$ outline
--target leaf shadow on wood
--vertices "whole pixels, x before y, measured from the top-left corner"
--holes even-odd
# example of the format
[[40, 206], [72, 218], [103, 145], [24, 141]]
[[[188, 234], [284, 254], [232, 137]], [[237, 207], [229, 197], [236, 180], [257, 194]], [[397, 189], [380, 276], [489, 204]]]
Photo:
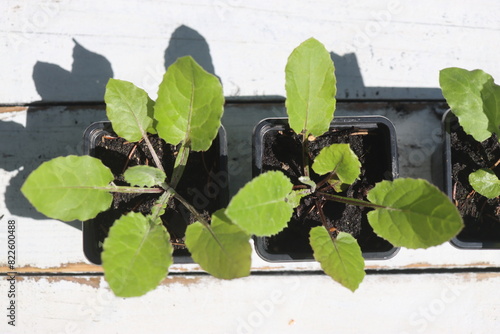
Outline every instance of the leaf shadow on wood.
[[[75, 45], [73, 51], [73, 64], [70, 72], [57, 65], [38, 61], [33, 68], [33, 79], [36, 88], [41, 97], [41, 101], [33, 103], [26, 111], [26, 127], [11, 121], [0, 121], [1, 152], [0, 168], [10, 172], [19, 171], [10, 181], [5, 193], [5, 203], [11, 214], [22, 217], [27, 217], [39, 220], [48, 218], [37, 212], [21, 193], [20, 189], [29, 174], [42, 163], [58, 156], [64, 156], [72, 154], [82, 155], [82, 135], [86, 127], [96, 121], [105, 119], [104, 107], [102, 102], [107, 81], [114, 75], [110, 62], [103, 56], [88, 50], [74, 40]], [[81, 221], [65, 223], [81, 230]]]

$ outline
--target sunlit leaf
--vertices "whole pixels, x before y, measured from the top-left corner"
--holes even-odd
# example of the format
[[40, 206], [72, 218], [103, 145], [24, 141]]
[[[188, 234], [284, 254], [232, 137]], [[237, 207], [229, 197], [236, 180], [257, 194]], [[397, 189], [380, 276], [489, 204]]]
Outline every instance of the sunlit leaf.
[[469, 175], [469, 181], [471, 185], [477, 192], [486, 197], [491, 199], [500, 196], [500, 180], [492, 170], [488, 169], [479, 169]]
[[158, 121], [157, 128], [158, 134], [168, 143], [175, 145], [181, 142], [185, 143], [195, 151], [204, 151], [208, 150], [220, 127], [224, 101], [222, 87], [217, 77], [207, 72], [190, 56], [180, 58], [168, 68], [159, 87], [158, 96], [155, 106], [155, 117]]
[[106, 103], [106, 112], [108, 119], [112, 122], [113, 130], [120, 136], [131, 142], [138, 142], [146, 132], [153, 125], [153, 119], [148, 114], [148, 103], [152, 103], [145, 91], [137, 87], [132, 83], [126, 81], [114, 79], [110, 79], [107, 84], [104, 98]]
[[289, 57], [285, 70], [286, 74], [286, 107], [289, 118], [290, 127], [297, 133], [301, 133], [305, 129], [306, 135], [311, 134], [318, 137], [327, 131], [334, 114], [336, 102], [335, 96], [336, 92], [336, 80], [334, 72], [334, 65], [329, 52], [325, 48], [320, 42], [312, 37], [304, 42], [293, 51]]
[[161, 185], [165, 181], [166, 177], [165, 173], [161, 170], [157, 168], [150, 166], [142, 165], [130, 167], [124, 172], [124, 177], [127, 182], [134, 186], [141, 186], [152, 187], [157, 185]]
[[355, 153], [350, 148], [349, 144], [333, 144], [322, 149], [316, 157], [312, 166], [312, 168], [318, 175], [323, 175], [334, 171], [339, 180], [343, 183], [348, 184], [352, 184], [357, 179], [360, 174], [361, 163]]
[[292, 216], [293, 210], [292, 206], [285, 201], [292, 190], [293, 185], [287, 177], [282, 172], [276, 171], [272, 171], [260, 175], [248, 183], [233, 197], [225, 212], [232, 222], [238, 225], [249, 234], [253, 234], [257, 236], [268, 236], [276, 234], [286, 227], [288, 222]]
[[447, 68], [440, 71], [440, 75], [439, 80], [443, 95], [454, 114], [458, 117], [459, 121], [465, 132], [473, 136], [476, 140], [481, 142], [490, 137], [492, 133], [496, 133], [500, 136], [500, 87], [494, 84], [493, 78], [488, 74], [481, 70], [476, 70], [470, 71], [459, 68]]
[[209, 232], [207, 228], [198, 222], [189, 225], [186, 231], [186, 237], [185, 242], [190, 252], [192, 257], [202, 268], [215, 277], [225, 279], [231, 279], [250, 275], [251, 257], [252, 249], [249, 242], [250, 236], [239, 227], [231, 222], [224, 214], [222, 209], [212, 215], [212, 220], [211, 227], [213, 234]]
[[77, 219], [84, 221], [95, 217], [99, 212], [107, 210], [112, 202], [112, 195], [103, 188], [109, 185], [114, 179], [112, 172], [97, 159], [89, 156], [67, 156], [53, 159], [42, 164], [30, 174], [21, 189], [24, 195], [37, 210], [49, 217], [65, 221], [69, 221]]
[[314, 251], [313, 256], [320, 264], [325, 273], [344, 286], [354, 292], [362, 281], [365, 275], [364, 269], [365, 265], [361, 250], [355, 238], [349, 234], [341, 231], [333, 241], [326, 229], [322, 226], [311, 228], [310, 235], [310, 243]]
[[109, 236], [105, 240], [103, 247], [102, 259], [105, 278], [115, 295], [121, 297], [129, 297], [140, 296], [155, 288], [167, 276], [169, 267], [173, 262], [172, 254], [173, 249], [170, 243], [170, 236], [162, 224], [153, 223], [150, 218], [138, 213], [131, 212], [115, 221], [109, 232]]
[[402, 179], [391, 181], [383, 181], [377, 184], [368, 194], [367, 199], [380, 207], [368, 213], [368, 219], [376, 234], [387, 240], [395, 246], [402, 246], [408, 248], [426, 248], [444, 243], [457, 235], [463, 227], [462, 219], [456, 207], [445, 194], [425, 180], [421, 179]]

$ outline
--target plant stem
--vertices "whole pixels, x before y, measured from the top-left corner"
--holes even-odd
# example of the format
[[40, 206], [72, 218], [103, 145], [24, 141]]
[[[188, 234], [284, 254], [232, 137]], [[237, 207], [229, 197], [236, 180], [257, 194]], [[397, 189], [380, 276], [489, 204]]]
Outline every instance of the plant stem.
[[303, 132], [302, 145], [302, 157], [303, 162], [304, 176], [308, 177], [310, 176], [309, 165], [309, 156], [307, 147], [308, 137], [306, 133], [307, 132]]
[[143, 132], [143, 137], [150, 152], [152, 156], [157, 168], [164, 172], [165, 172], [163, 167], [156, 152], [153, 147], [150, 141], [146, 132]]
[[157, 221], [161, 222], [160, 216], [163, 214], [163, 210], [166, 206], [168, 202], [175, 194], [175, 193], [174, 189], [164, 184], [165, 185], [163, 185], [166, 191], [162, 194], [160, 198], [155, 204], [155, 206], [160, 206], [157, 208], [153, 207], [152, 212], [153, 213], [152, 218], [153, 222], [158, 225]]
[[325, 197], [325, 199], [342, 203], [364, 207], [375, 208], [373, 209], [382, 208], [386, 208], [386, 206], [379, 205], [371, 203], [367, 201], [350, 198], [321, 192], [315, 192], [319, 195], [321, 195]]
[[206, 220], [197, 210], [197, 209], [188, 202], [180, 195], [176, 192], [174, 190], [174, 197], [182, 203], [195, 217], [199, 222], [206, 226], [209, 226], [209, 224]]
[[147, 188], [137, 187], [115, 186], [99, 187], [91, 186], [76, 186], [71, 188], [86, 189], [90, 189], [101, 190], [110, 192], [115, 193], [160, 193], [164, 192], [164, 189], [158, 188]]
[[180, 148], [174, 164], [173, 174], [171, 179], [170, 186], [175, 189], [178, 183], [181, 178], [185, 168], [190, 152], [190, 147], [186, 145], [185, 146], [183, 141]]

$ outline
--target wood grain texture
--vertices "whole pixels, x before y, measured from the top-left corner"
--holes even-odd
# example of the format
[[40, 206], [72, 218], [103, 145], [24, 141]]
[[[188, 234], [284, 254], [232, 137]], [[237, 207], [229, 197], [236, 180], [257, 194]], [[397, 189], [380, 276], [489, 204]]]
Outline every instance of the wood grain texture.
[[312, 36], [323, 42], [336, 61], [339, 86], [339, 98], [360, 99], [429, 99], [442, 98], [438, 88], [438, 71], [443, 67], [458, 66], [470, 69], [482, 68], [496, 77], [500, 77], [495, 46], [500, 42], [499, 26], [496, 14], [500, 8], [500, 3], [485, 0], [457, 5], [453, 0], [411, 2], [400, 0], [347, 2], [343, 1], [254, 1], [250, 4], [239, 0], [201, 1], [152, 1], [130, 0], [119, 4], [115, 2], [60, 0], [28, 1], [10, 0], [0, 4], [4, 19], [0, 23], [0, 36], [5, 52], [0, 53], [0, 70], [4, 78], [0, 84], [0, 103], [25, 103], [35, 101], [103, 101], [103, 88], [109, 76], [137, 83], [154, 96], [166, 66], [179, 56], [191, 53], [208, 70], [217, 74], [223, 82], [225, 96], [284, 96], [284, 69], [288, 55], [301, 42]]
[[[0, 322], [0, 332], [5, 333], [165, 333], [166, 327], [168, 332], [199, 333], [330, 333], [334, 330], [343, 333], [478, 333], [495, 333], [498, 328], [499, 305], [494, 299], [488, 298], [500, 283], [500, 275], [496, 273], [464, 273], [460, 274], [388, 275], [368, 275], [363, 284], [354, 294], [323, 275], [281, 276], [257, 276], [229, 281], [217, 280], [207, 276], [186, 275], [167, 278], [156, 290], [142, 297], [129, 299], [117, 298], [113, 296], [102, 277], [31, 277], [18, 280], [18, 325], [14, 330], [8, 327], [5, 321]], [[0, 279], [0, 291], [6, 291], [6, 281]], [[2, 294], [0, 302], [3, 306], [6, 300]]]

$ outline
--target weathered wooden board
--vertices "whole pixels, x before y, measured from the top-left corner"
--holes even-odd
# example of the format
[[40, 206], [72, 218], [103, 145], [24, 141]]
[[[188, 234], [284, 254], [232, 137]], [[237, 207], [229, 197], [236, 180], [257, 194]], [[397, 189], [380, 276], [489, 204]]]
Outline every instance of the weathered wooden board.
[[102, 101], [103, 88], [109, 77], [132, 81], [154, 95], [165, 68], [179, 56], [191, 54], [207, 69], [220, 76], [226, 96], [284, 95], [284, 68], [288, 55], [299, 43], [312, 36], [322, 41], [336, 61], [340, 98], [395, 99], [429, 99], [442, 98], [438, 88], [438, 71], [445, 67], [482, 68], [500, 78], [496, 46], [500, 41], [498, 15], [500, 3], [486, 0], [458, 4], [451, 0], [437, 2], [430, 0], [415, 2], [399, 0], [346, 2], [342, 1], [254, 1], [250, 3], [240, 0], [145, 1], [139, 0], [120, 1], [32, 0], [5, 0], [0, 3], [0, 48], [0, 74], [0, 103], [24, 103], [36, 101]]
[[[102, 277], [91, 276], [67, 277], [18, 277], [16, 287], [19, 292], [16, 302], [18, 308], [16, 328], [9, 327], [4, 319], [0, 324], [0, 332], [5, 334], [16, 333], [34, 334], [133, 333], [235, 333], [239, 334], [262, 333], [491, 333], [498, 332], [498, 319], [499, 307], [497, 290], [500, 283], [500, 273], [462, 273], [456, 274], [368, 275], [360, 288], [354, 294], [343, 288], [324, 275], [264, 276], [255, 275], [248, 278], [229, 281], [217, 280], [207, 276], [182, 275], [168, 278], [155, 290], [142, 297], [130, 299], [117, 298], [113, 296]], [[0, 280], [0, 291], [5, 292], [8, 288], [5, 280]], [[0, 305], [5, 305], [7, 300], [3, 292], [0, 296]]]

